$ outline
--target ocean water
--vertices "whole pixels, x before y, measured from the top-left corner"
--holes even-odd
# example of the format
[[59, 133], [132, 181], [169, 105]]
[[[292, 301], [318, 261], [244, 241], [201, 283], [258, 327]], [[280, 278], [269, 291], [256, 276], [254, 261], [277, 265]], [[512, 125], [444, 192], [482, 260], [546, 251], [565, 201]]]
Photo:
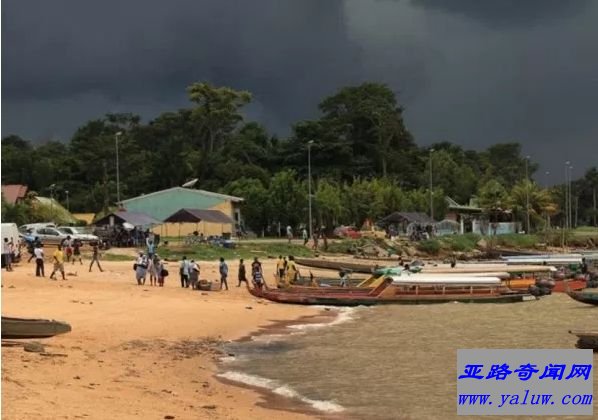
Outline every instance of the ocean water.
[[[286, 328], [287, 334], [259, 335], [250, 340], [228, 344], [227, 350], [236, 356], [223, 361], [221, 377], [265, 389], [295, 401], [302, 401], [322, 413], [333, 413], [340, 418], [363, 419], [436, 419], [465, 418], [456, 414], [456, 351], [461, 348], [575, 348], [576, 337], [567, 333], [571, 329], [598, 329], [598, 308], [576, 302], [564, 294], [555, 294], [536, 301], [508, 304], [470, 304], [454, 303], [412, 306], [387, 306], [368, 308], [342, 309], [332, 323], [293, 325]], [[594, 354], [594, 384], [598, 386], [598, 355]], [[594, 401], [594, 413], [598, 419], [598, 407]]]

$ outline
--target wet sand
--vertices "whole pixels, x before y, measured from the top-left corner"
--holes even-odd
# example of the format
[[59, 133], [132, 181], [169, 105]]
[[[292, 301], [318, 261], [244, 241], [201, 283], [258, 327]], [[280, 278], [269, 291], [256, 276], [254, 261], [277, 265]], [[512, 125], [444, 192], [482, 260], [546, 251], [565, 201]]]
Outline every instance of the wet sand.
[[[267, 418], [296, 419], [311, 418], [311, 413], [274, 411], [270, 407], [275, 401], [250, 388], [234, 386], [217, 378], [220, 342], [241, 338], [275, 321], [289, 321], [319, 313], [321, 309], [260, 302], [248, 294], [244, 287], [236, 288], [236, 263], [230, 262], [229, 292], [199, 292], [181, 288], [175, 263], [171, 263], [165, 287], [140, 286], [135, 283], [132, 262], [102, 262], [105, 272], [88, 272], [88, 266], [66, 264], [67, 280], [52, 281], [34, 277], [34, 264], [21, 263], [12, 273], [2, 272], [2, 314], [8, 316], [51, 318], [70, 322], [72, 333], [40, 340], [45, 346], [46, 354], [24, 352], [22, 347], [2, 346], [2, 418], [17, 419], [103, 419], [164, 418], [171, 415], [176, 419], [210, 418], [219, 419], [262, 419]], [[217, 264], [202, 262], [202, 278], [217, 279]], [[274, 273], [274, 261], [263, 260], [265, 273]], [[46, 263], [46, 269], [51, 271], [51, 265]]]

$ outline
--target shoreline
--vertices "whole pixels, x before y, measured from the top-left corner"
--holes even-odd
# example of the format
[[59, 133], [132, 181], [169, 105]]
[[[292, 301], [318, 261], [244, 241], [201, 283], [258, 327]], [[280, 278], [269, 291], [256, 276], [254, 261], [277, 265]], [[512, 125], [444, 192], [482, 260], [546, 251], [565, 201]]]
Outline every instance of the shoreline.
[[[237, 371], [226, 370], [226, 361], [220, 359], [217, 363], [221, 371], [214, 375], [216, 379], [227, 385], [251, 390], [260, 394], [263, 399], [255, 404], [266, 409], [305, 415], [324, 420], [335, 420], [348, 418], [343, 408], [336, 412], [330, 412], [314, 407], [319, 403], [337, 406], [337, 403], [307, 400], [293, 390], [281, 384], [279, 387], [284, 389], [286, 396], [276, 392], [276, 388], [267, 386], [262, 382], [276, 383], [274, 379], [258, 377]], [[325, 328], [334, 324], [342, 316], [343, 312], [337, 308], [319, 308], [320, 312], [312, 315], [304, 315], [295, 319], [274, 321], [269, 324], [261, 326], [254, 332], [231, 341], [241, 343], [253, 341], [255, 338], [273, 336], [280, 337], [284, 340], [288, 340], [293, 335], [299, 333], [291, 328], [295, 326], [312, 326], [317, 325]], [[231, 379], [225, 376], [227, 374], [238, 374], [244, 377], [245, 381], [241, 379]], [[258, 380], [261, 385], [247, 383]]]
[[[2, 272], [2, 314], [9, 316], [56, 319], [69, 322], [73, 328], [70, 333], [39, 341], [53, 357], [24, 352], [22, 347], [2, 346], [2, 416], [13, 419], [44, 419], [67, 418], [103, 419], [109, 417], [123, 419], [144, 417], [163, 418], [168, 415], [178, 419], [196, 418], [257, 419], [267, 418], [296, 419], [314, 418], [315, 412], [278, 410], [272, 399], [266, 400], [261, 390], [244, 388], [237, 383], [225, 383], [218, 377], [222, 343], [253, 336], [276, 325], [303, 323], [302, 319], [321, 317], [322, 309], [289, 305], [278, 305], [256, 299], [243, 288], [236, 288], [236, 269], [231, 261], [230, 292], [199, 292], [180, 288], [177, 276], [167, 278], [165, 287], [137, 286], [129, 262], [101, 261], [104, 273], [88, 272], [88, 266], [66, 264], [67, 280], [53, 281], [34, 277], [34, 264], [20, 263], [12, 273]], [[217, 263], [201, 261], [202, 278], [217, 279]], [[264, 260], [265, 273], [274, 273], [274, 261]]]

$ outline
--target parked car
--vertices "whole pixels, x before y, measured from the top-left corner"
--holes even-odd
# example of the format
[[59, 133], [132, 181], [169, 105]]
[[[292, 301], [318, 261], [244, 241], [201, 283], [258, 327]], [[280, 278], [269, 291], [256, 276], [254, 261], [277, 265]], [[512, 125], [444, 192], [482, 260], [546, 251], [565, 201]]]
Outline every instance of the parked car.
[[70, 236], [74, 239], [78, 239], [82, 242], [86, 243], [91, 242], [95, 242], [99, 241], [99, 237], [93, 234], [86, 232], [83, 228], [77, 227], [59, 226], [57, 229], [62, 233]]
[[64, 239], [66, 239], [67, 235], [55, 228], [51, 227], [42, 227], [38, 228], [33, 228], [30, 230], [28, 230], [28, 235], [39, 238], [43, 244], [51, 244], [56, 245], [61, 244]]
[[334, 237], [335, 236], [341, 238], [347, 238], [356, 239], [361, 238], [361, 234], [355, 227], [349, 226], [341, 226], [333, 230]]

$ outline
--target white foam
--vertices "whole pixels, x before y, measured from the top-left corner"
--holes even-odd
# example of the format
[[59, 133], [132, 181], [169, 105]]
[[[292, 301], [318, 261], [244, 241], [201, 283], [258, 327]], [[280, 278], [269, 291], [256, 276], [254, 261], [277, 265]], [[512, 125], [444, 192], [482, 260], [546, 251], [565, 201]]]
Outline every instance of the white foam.
[[289, 386], [279, 384], [277, 381], [255, 375], [247, 374], [235, 371], [229, 371], [216, 375], [218, 376], [233, 381], [243, 383], [247, 385], [263, 388], [283, 397], [297, 399], [322, 412], [333, 413], [344, 411], [344, 408], [340, 405], [332, 401], [313, 400], [303, 396]]
[[337, 315], [333, 321], [325, 323], [313, 323], [290, 325], [288, 328], [302, 331], [327, 327], [338, 325], [353, 320], [356, 312], [358, 308], [336, 308]]

